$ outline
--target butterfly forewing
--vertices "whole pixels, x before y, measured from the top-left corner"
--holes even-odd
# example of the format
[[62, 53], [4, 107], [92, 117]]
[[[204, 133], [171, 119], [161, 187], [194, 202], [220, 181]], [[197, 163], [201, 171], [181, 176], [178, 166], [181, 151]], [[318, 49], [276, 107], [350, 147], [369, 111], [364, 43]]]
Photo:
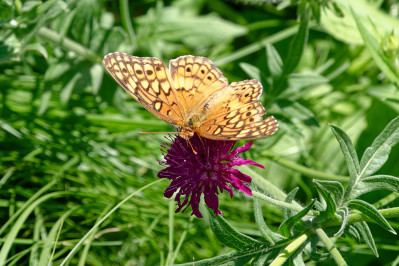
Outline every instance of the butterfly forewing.
[[104, 65], [109, 72], [114, 78], [131, 96], [142, 104], [145, 108], [158, 117], [170, 123], [178, 125], [183, 125], [182, 120], [182, 111], [181, 104], [172, 84], [170, 75], [166, 66], [162, 61], [156, 58], [144, 58], [136, 57], [120, 53], [112, 53], [104, 56]]
[[228, 84], [227, 80], [211, 61], [205, 57], [183, 56], [170, 61], [170, 71], [173, 82], [173, 85], [176, 90], [179, 97], [184, 106], [184, 107], [187, 118], [200, 112], [206, 101], [213, 95], [219, 91], [227, 89]]

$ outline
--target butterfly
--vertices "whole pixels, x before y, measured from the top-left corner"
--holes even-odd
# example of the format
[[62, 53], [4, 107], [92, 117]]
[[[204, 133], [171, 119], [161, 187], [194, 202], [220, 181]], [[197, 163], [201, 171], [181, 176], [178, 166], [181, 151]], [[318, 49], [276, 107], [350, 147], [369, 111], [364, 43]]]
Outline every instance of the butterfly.
[[117, 52], [108, 54], [104, 58], [103, 63], [108, 71], [119, 84], [126, 91], [145, 108], [159, 118], [169, 123], [180, 127], [179, 135], [186, 140], [190, 139], [196, 133], [202, 137], [218, 140], [245, 140], [262, 138], [276, 132], [278, 128], [278, 122], [272, 115], [263, 120], [262, 116], [266, 113], [264, 108], [258, 100], [262, 92], [262, 85], [256, 80], [246, 80], [229, 84], [227, 80], [219, 69], [208, 59], [204, 57], [186, 55], [170, 61], [169, 70], [161, 59], [149, 57], [137, 57]]

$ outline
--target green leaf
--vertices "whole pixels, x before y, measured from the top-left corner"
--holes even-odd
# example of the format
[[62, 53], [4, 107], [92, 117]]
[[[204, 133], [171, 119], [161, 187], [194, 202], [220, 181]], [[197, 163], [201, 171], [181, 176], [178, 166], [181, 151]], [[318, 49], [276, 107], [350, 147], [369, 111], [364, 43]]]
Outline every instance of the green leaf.
[[304, 250], [309, 258], [317, 262], [323, 262], [328, 260], [331, 258], [331, 254], [330, 253], [320, 252], [320, 248], [319, 244], [320, 240], [318, 236], [315, 234], [311, 236], [310, 241], [310, 249], [311, 250], [307, 249]]
[[38, 264], [39, 265], [46, 265], [50, 261], [52, 249], [55, 245], [57, 245], [56, 241], [58, 232], [62, 227], [62, 225], [65, 219], [74, 211], [78, 209], [78, 207], [74, 207], [74, 208], [69, 210], [62, 215], [54, 224], [51, 229], [47, 237], [43, 242], [42, 252], [41, 252], [40, 256], [40, 260]]
[[320, 217], [327, 219], [329, 219], [335, 216], [335, 214], [337, 207], [335, 202], [331, 194], [326, 190], [316, 181], [314, 181], [317, 190], [321, 196], [324, 200], [326, 205], [325, 210], [322, 212]]
[[345, 159], [349, 173], [350, 177], [347, 188], [345, 192], [345, 196], [349, 194], [358, 181], [358, 173], [360, 172], [360, 168], [358, 158], [354, 147], [348, 135], [339, 127], [334, 125], [330, 125], [331, 128], [335, 136], [339, 143]]
[[23, 227], [27, 218], [30, 216], [34, 209], [42, 203], [50, 199], [64, 196], [68, 194], [67, 192], [53, 192], [47, 194], [36, 200], [24, 210], [15, 222], [7, 235], [4, 240], [4, 244], [1, 246], [0, 253], [0, 265], [5, 265], [5, 262], [8, 256], [8, 254], [18, 234]]
[[313, 182], [317, 182], [320, 187], [331, 194], [334, 198], [337, 206], [341, 206], [342, 201], [344, 192], [344, 188], [342, 184], [341, 183], [337, 181], [320, 180], [316, 180]]
[[321, 3], [319, 2], [315, 2], [311, 1], [310, 3], [312, 11], [312, 13], [317, 23], [320, 23], [320, 7]]
[[299, 222], [300, 222], [303, 217], [310, 211], [313, 206], [315, 202], [315, 199], [313, 199], [311, 203], [306, 207], [295, 215], [286, 220], [281, 224], [279, 228], [279, 232], [284, 236], [288, 238], [291, 236], [291, 229]]
[[285, 99], [281, 99], [277, 101], [277, 103], [286, 117], [288, 117], [293, 124], [295, 124], [301, 122], [307, 124], [305, 125], [310, 125], [319, 126], [319, 124], [313, 112], [298, 102]]
[[[279, 97], [281, 98], [285, 98], [295, 100], [298, 96], [298, 92], [300, 92], [308, 88], [314, 88], [317, 86], [321, 85], [326, 84], [330, 81], [325, 77], [317, 73], [293, 73], [288, 76], [288, 88], [281, 88], [284, 89], [284, 90]], [[295, 97], [293, 99], [293, 96], [297, 96]]]
[[[194, 16], [188, 13], [183, 13], [179, 8], [171, 6], [172, 7], [163, 8], [159, 15], [160, 17], [153, 21], [152, 29], [144, 34], [151, 34], [150, 38], [155, 35], [157, 40], [163, 40], [173, 42], [181, 42], [188, 46], [198, 49], [200, 47], [215, 45], [219, 45], [239, 36], [241, 36], [247, 33], [247, 29], [242, 26], [223, 19], [214, 14], [199, 16]], [[136, 20], [142, 28], [148, 22], [146, 17], [139, 18]]]
[[0, 128], [17, 138], [20, 139], [22, 138], [23, 134], [16, 129], [4, 121], [5, 120], [0, 119]]
[[305, 48], [308, 38], [309, 28], [310, 12], [306, 9], [301, 15], [301, 21], [300, 26], [298, 32], [291, 41], [289, 48], [288, 53], [284, 67], [284, 74], [289, 74], [293, 72], [299, 63]]
[[264, 244], [237, 231], [220, 215], [215, 218], [212, 212], [209, 210], [210, 214], [209, 216], [211, 228], [215, 235], [218, 240], [225, 245], [240, 251], [242, 251], [249, 247], [253, 248]]
[[74, 89], [75, 89], [77, 82], [84, 76], [79, 72], [77, 72], [73, 77], [64, 87], [60, 93], [60, 99], [62, 104], [66, 104], [68, 103]]
[[52, 93], [51, 86], [52, 82], [48, 83], [47, 81], [44, 85], [44, 89], [41, 95], [40, 100], [39, 109], [38, 107], [37, 114], [40, 116], [44, 114], [48, 107], [51, 99]]
[[388, 159], [392, 147], [398, 143], [399, 139], [399, 116], [394, 118], [374, 140], [371, 146], [366, 149], [362, 157], [360, 164], [362, 170], [360, 175], [361, 177], [370, 176], [381, 168], [385, 163]]
[[246, 63], [240, 63], [239, 65], [243, 70], [246, 74], [252, 78], [257, 80], [260, 81], [262, 80], [261, 75], [261, 71], [256, 67], [250, 64]]
[[395, 231], [390, 225], [387, 221], [374, 206], [364, 201], [356, 199], [349, 201], [348, 206], [350, 208], [355, 209], [359, 211], [365, 215], [370, 218], [383, 228], [391, 233], [396, 235]]
[[[295, 188], [287, 194], [286, 198], [285, 198], [284, 202], [288, 203], [292, 203], [299, 189], [299, 187], [297, 187]], [[292, 211], [287, 208], [285, 208], [283, 209], [283, 213], [284, 221], [292, 216]]]
[[393, 82], [399, 87], [399, 81], [398, 72], [393, 61], [386, 55], [380, 45], [378, 40], [373, 37], [369, 30], [365, 27], [363, 23], [358, 16], [357, 13], [352, 10], [352, 15], [356, 22], [359, 31], [366, 47], [370, 53], [371, 56], [374, 60], [376, 64], [385, 75]]
[[272, 44], [267, 44], [266, 46], [266, 50], [267, 62], [268, 68], [272, 76], [276, 77], [281, 76], [281, 75], [283, 72], [283, 62], [278, 52]]
[[354, 223], [354, 225], [360, 233], [365, 241], [366, 243], [375, 255], [377, 257], [379, 257], [378, 252], [374, 239], [370, 230], [366, 222], [363, 221], [361, 222]]
[[[266, 261], [267, 260], [269, 259], [270, 255], [274, 254], [267, 249], [261, 249], [258, 251], [250, 253], [246, 252], [240, 252], [236, 251], [214, 257], [212, 258], [195, 261], [195, 266], [199, 266], [220, 265], [232, 265], [230, 266], [237, 265], [246, 265], [245, 263], [247, 262], [254, 257], [257, 253], [262, 254], [261, 258], [262, 257], [264, 257]], [[192, 266], [194, 262], [189, 262], [187, 263], [179, 264], [179, 266]], [[257, 264], [260, 265], [265, 265], [263, 264]]]
[[[347, 44], [355, 44], [357, 45], [362, 44], [362, 40], [351, 12], [353, 9], [357, 14], [359, 19], [363, 21], [368, 21], [372, 20], [376, 27], [381, 32], [390, 32], [399, 27], [399, 21], [395, 18], [389, 15], [389, 13], [380, 8], [376, 8], [374, 2], [363, 0], [352, 1], [344, 0], [336, 0], [332, 1], [328, 1], [330, 7], [321, 9], [321, 26], [331, 35], [335, 38]], [[368, 32], [370, 33], [371, 28], [367, 27]]]
[[254, 197], [254, 210], [255, 220], [259, 230], [266, 240], [272, 244], [274, 244], [279, 241], [283, 239], [284, 238], [280, 235], [270, 230], [266, 224], [264, 220], [260, 201], [258, 198]]
[[359, 244], [361, 240], [361, 236], [359, 232], [356, 227], [352, 226], [354, 225], [349, 225], [347, 230], [348, 234], [352, 236]]
[[21, 52], [21, 54], [26, 52], [29, 51], [34, 51], [39, 53], [46, 59], [48, 58], [48, 54], [46, 49], [39, 43], [32, 43], [34, 44], [29, 44], [25, 46]]
[[393, 176], [385, 175], [375, 175], [377, 176], [372, 176], [364, 178], [360, 183], [359, 181], [359, 183], [351, 194], [351, 198], [356, 198], [366, 193], [377, 190], [387, 190], [395, 192], [399, 192], [399, 178]]
[[103, 80], [104, 68], [101, 64], [94, 64], [94, 65], [90, 67], [91, 84], [92, 86], [93, 93], [94, 95], [98, 95], [98, 92], [101, 86], [102, 80]]
[[340, 228], [337, 233], [334, 234], [334, 237], [339, 237], [343, 234], [348, 223], [349, 209], [346, 207], [342, 207], [344, 208], [340, 208], [337, 212], [338, 215], [341, 216], [342, 220], [342, 223]]

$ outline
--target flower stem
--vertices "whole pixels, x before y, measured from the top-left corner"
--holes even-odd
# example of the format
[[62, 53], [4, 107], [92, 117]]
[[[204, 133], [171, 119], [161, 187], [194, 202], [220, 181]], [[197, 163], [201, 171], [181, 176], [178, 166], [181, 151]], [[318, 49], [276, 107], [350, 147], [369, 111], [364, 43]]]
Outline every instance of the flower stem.
[[334, 244], [324, 231], [321, 228], [317, 228], [316, 230], [316, 234], [318, 235], [320, 239], [324, 244], [337, 264], [338, 265], [347, 265], [347, 264], [342, 256], [334, 245]]
[[373, 204], [377, 209], [383, 206], [385, 206], [387, 205], [398, 198], [399, 197], [399, 193], [395, 192], [392, 193], [376, 202]]
[[173, 200], [170, 200], [169, 203], [169, 225], [168, 223], [169, 229], [169, 246], [167, 260], [167, 265], [172, 265], [173, 263], [173, 251], [174, 247], [173, 243], [174, 233], [174, 209], [175, 205]]
[[282, 191], [270, 182], [257, 173], [247, 166], [242, 166], [241, 169], [242, 172], [248, 175], [252, 178], [256, 185], [260, 187], [264, 191], [275, 198], [279, 200], [283, 200], [285, 199], [287, 195]]
[[72, 51], [85, 58], [93, 62], [97, 63], [101, 63], [102, 59], [97, 55], [90, 50], [78, 43], [66, 37], [61, 35], [54, 31], [50, 29], [45, 27], [41, 27], [38, 32], [39, 36], [43, 38], [47, 39], [62, 47], [63, 49], [67, 50]]
[[[373, 220], [366, 216], [360, 213], [356, 213], [358, 214], [353, 214], [348, 216], [348, 223], [351, 224], [358, 222], [365, 221], [373, 221]], [[399, 217], [399, 207], [395, 207], [396, 208], [383, 209], [378, 211], [385, 217], [383, 218], [390, 218]], [[326, 227], [340, 226], [342, 224], [342, 220], [341, 218], [336, 216], [325, 223], [323, 223], [323, 226]]]
[[[275, 199], [256, 191], [252, 191], [253, 195], [254, 196], [271, 204], [276, 206], [281, 209], [282, 208], [290, 209], [291, 210], [295, 212], [299, 212], [299, 211], [303, 210], [303, 207], [290, 203], [285, 202], [278, 200]], [[309, 214], [307, 215], [314, 216], [315, 216], [317, 212], [313, 211], [309, 211]]]
[[[242, 166], [241, 170], [248, 175], [251, 176], [255, 184], [259, 187], [265, 192], [281, 202], [285, 200], [287, 195], [277, 187], [266, 179], [261, 176], [257, 173], [247, 166]], [[302, 209], [302, 206], [298, 203], [294, 201], [293, 202], [292, 204], [296, 206], [296, 208]]]
[[274, 162], [303, 174], [306, 176], [322, 180], [332, 180], [342, 182], [348, 182], [349, 178], [350, 177], [325, 173], [323, 172], [308, 168], [290, 161], [284, 159], [275, 155], [265, 152], [261, 153], [263, 155]]
[[271, 266], [276, 266], [283, 265], [290, 256], [308, 239], [308, 237], [305, 233], [297, 238], [292, 242], [274, 259], [270, 265]]

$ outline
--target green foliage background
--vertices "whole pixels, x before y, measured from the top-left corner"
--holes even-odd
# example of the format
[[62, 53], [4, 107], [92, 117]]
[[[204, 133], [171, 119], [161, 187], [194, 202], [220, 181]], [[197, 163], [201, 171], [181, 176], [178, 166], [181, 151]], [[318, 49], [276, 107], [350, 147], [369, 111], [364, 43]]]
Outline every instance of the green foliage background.
[[[358, 154], [362, 154], [399, 111], [398, 4], [394, 1], [365, 0], [347, 1], [343, 0], [223, 1], [219, 0], [133, 1], [56, 0], [34, 1], [5, 0], [0, 3], [0, 230], [0, 263], [46, 265], [50, 260], [56, 265], [66, 262], [67, 254], [72, 265], [154, 265], [193, 262], [226, 254], [234, 249], [220, 243], [212, 232], [209, 220], [190, 217], [190, 211], [174, 214], [174, 201], [163, 198], [163, 191], [169, 185], [165, 179], [157, 182], [158, 162], [163, 157], [159, 147], [167, 139], [156, 135], [139, 135], [139, 131], [170, 131], [170, 126], [152, 115], [126, 94], [106, 72], [102, 64], [104, 54], [117, 51], [139, 56], [157, 57], [165, 61], [187, 54], [209, 57], [219, 67], [230, 82], [254, 78], [262, 82], [264, 89], [261, 100], [268, 112], [278, 119], [281, 128], [275, 135], [257, 141], [246, 156], [264, 165], [266, 170], [252, 169], [258, 177], [252, 187], [255, 191], [268, 189], [261, 185], [262, 178], [285, 192], [300, 187], [295, 200], [305, 206], [319, 196], [312, 179], [341, 181], [346, 186], [349, 174], [344, 156], [329, 124], [339, 125], [352, 140]], [[399, 264], [399, 238], [374, 224], [369, 222], [379, 257], [361, 239], [359, 244], [351, 235], [336, 239], [336, 246], [349, 265]], [[219, 198], [224, 217], [235, 229], [255, 239], [263, 239], [254, 218], [253, 199], [237, 192], [232, 200], [223, 193]], [[379, 208], [398, 207], [397, 193], [379, 190], [360, 196], [363, 200]], [[263, 217], [270, 229], [276, 231], [285, 219], [281, 208], [262, 202]], [[393, 143], [389, 159], [377, 173], [399, 177], [399, 150]], [[73, 256], [70, 252], [91, 228], [91, 233]], [[388, 222], [397, 232], [399, 225], [398, 215], [392, 215]], [[138, 191], [114, 212], [109, 213], [114, 206]], [[92, 227], [106, 215], [110, 214], [98, 228]], [[304, 256], [305, 262], [313, 263], [317, 259]]]

